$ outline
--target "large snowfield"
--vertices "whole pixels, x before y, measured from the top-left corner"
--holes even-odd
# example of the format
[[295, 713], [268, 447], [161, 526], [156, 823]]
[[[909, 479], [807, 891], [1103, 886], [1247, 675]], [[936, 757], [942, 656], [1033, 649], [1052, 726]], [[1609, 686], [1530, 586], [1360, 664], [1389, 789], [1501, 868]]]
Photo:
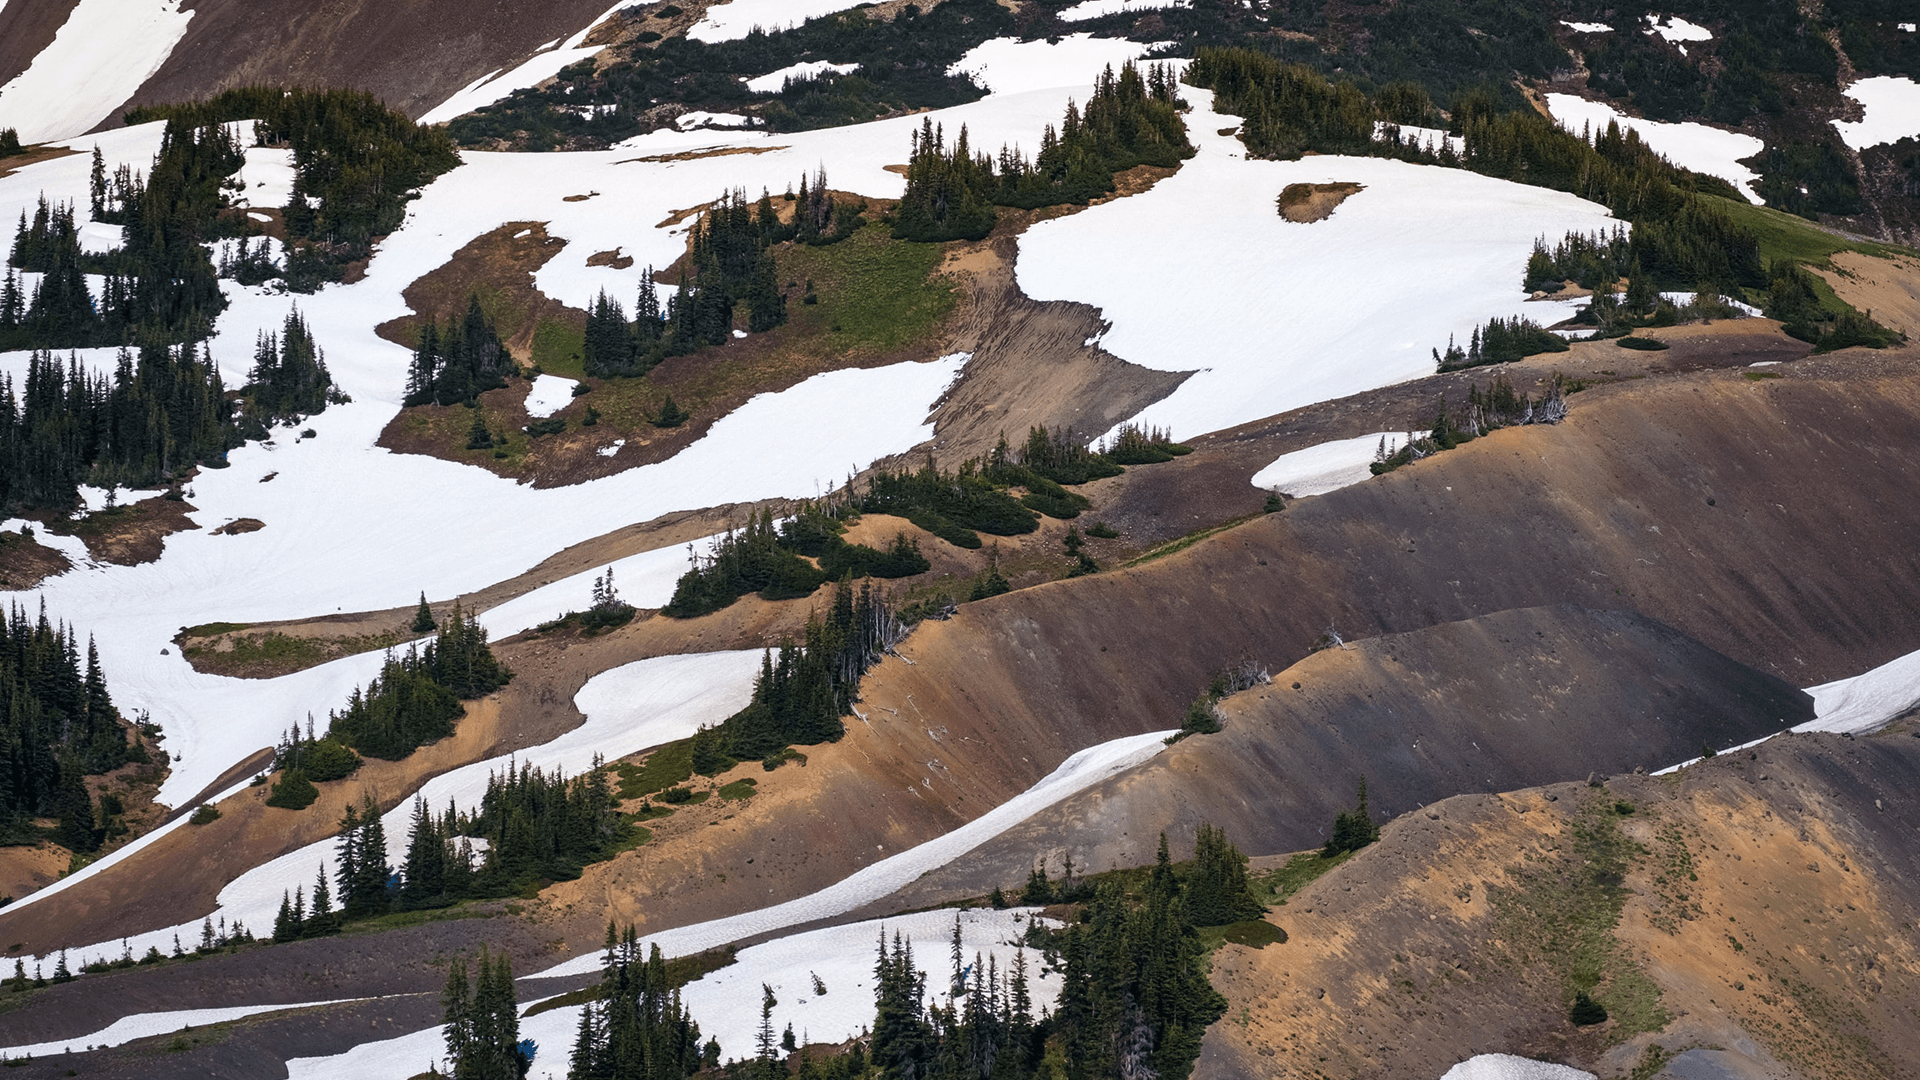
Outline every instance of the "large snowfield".
[[[1138, 423], [1169, 428], [1178, 439], [1432, 373], [1431, 350], [1453, 336], [1463, 341], [1488, 318], [1526, 313], [1520, 279], [1535, 238], [1614, 227], [1606, 209], [1570, 195], [1449, 169], [1376, 158], [1316, 156], [1290, 162], [1248, 160], [1239, 139], [1216, 132], [1239, 127], [1239, 118], [1212, 112], [1210, 92], [1182, 87], [1193, 108], [1186, 121], [1197, 155], [1149, 191], [1035, 225], [1019, 240], [1018, 283], [1034, 299], [1080, 301], [1100, 308], [1113, 327], [1101, 338], [1104, 350], [1144, 368], [1198, 372], [1135, 418]], [[1364, 185], [1324, 221], [1298, 225], [1279, 216], [1275, 199], [1289, 184], [1345, 181]]]

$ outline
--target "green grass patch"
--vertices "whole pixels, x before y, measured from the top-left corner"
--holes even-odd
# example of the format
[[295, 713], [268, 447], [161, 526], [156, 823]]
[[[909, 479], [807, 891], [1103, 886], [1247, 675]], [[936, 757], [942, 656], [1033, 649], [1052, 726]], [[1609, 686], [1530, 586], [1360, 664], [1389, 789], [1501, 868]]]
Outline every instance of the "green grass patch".
[[1287, 936], [1284, 930], [1264, 920], [1249, 920], [1218, 927], [1205, 928], [1200, 931], [1203, 943], [1210, 948], [1218, 946], [1212, 939], [1217, 936], [1220, 943], [1230, 943], [1258, 949], [1274, 944], [1286, 943]]
[[543, 318], [536, 328], [531, 343], [531, 362], [545, 373], [558, 376], [578, 378], [584, 377], [583, 356], [584, 331], [559, 320]]
[[688, 780], [692, 775], [691, 752], [691, 739], [666, 744], [654, 750], [638, 764], [622, 763], [615, 766], [618, 797], [624, 801], [655, 794]]
[[1531, 859], [1508, 867], [1506, 884], [1488, 886], [1498, 940], [1503, 943], [1508, 961], [1518, 966], [1543, 966], [1560, 979], [1564, 1004], [1571, 1004], [1578, 992], [1587, 992], [1614, 1020], [1607, 1034], [1610, 1043], [1622, 1042], [1638, 1033], [1662, 1030], [1671, 1019], [1661, 1004], [1660, 990], [1614, 933], [1627, 895], [1625, 876], [1648, 852], [1619, 829], [1622, 805], [1602, 794], [1584, 800], [1557, 847], [1531, 853]]
[[360, 919], [347, 923], [340, 932], [347, 934], [375, 932], [442, 921], [452, 921], [494, 917], [499, 911], [486, 907], [486, 900], [468, 900], [446, 907], [390, 913], [367, 919]]
[[181, 632], [182, 637], [208, 637], [248, 629], [252, 624], [224, 622], [212, 622], [191, 627], [184, 628]]
[[630, 831], [625, 839], [611, 847], [608, 857], [636, 849], [651, 840], [653, 831], [636, 822], [646, 819], [636, 815], [631, 815], [626, 818]]
[[1805, 219], [1778, 210], [1712, 195], [1700, 195], [1700, 199], [1706, 204], [1725, 213], [1738, 224], [1753, 231], [1758, 236], [1762, 261], [1787, 258], [1810, 265], [1825, 267], [1833, 253], [1851, 251], [1882, 258], [1914, 253], [1909, 249], [1896, 245], [1847, 238], [1821, 228]]
[[[669, 958], [666, 963], [669, 986], [676, 988], [681, 987], [712, 972], [729, 966], [736, 962], [736, 948], [732, 945], [683, 957]], [[522, 1020], [555, 1009], [567, 1008], [601, 1000], [601, 986], [595, 985], [561, 995], [533, 1006], [522, 1014]]]
[[757, 793], [757, 780], [747, 777], [729, 783], [719, 788], [718, 793], [723, 800], [737, 801], [749, 799]]
[[[839, 243], [817, 247], [797, 244], [777, 254], [777, 265], [782, 284], [791, 281], [802, 285], [788, 301], [789, 336], [824, 334], [827, 349], [879, 356], [903, 348], [929, 333], [953, 310], [959, 294], [950, 282], [930, 279], [944, 258], [948, 246], [892, 240], [888, 227], [875, 221]], [[798, 293], [810, 279], [819, 298], [818, 304], [803, 304]]]
[[1171, 555], [1188, 548], [1207, 538], [1264, 515], [1256, 514], [1233, 518], [1220, 524], [1199, 530], [1155, 547], [1129, 561], [1125, 566], [1131, 568]]
[[1347, 851], [1330, 858], [1324, 857], [1316, 850], [1293, 855], [1287, 863], [1264, 876], [1252, 875], [1250, 881], [1257, 898], [1271, 906], [1284, 905], [1289, 897], [1324, 874], [1353, 856], [1355, 852]]

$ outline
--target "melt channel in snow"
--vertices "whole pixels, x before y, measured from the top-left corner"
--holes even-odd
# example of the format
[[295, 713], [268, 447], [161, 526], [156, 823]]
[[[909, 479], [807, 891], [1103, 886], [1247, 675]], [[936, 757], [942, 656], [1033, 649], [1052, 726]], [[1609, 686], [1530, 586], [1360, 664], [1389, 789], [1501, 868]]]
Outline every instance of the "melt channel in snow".
[[1761, 152], [1766, 144], [1757, 137], [1697, 123], [1667, 123], [1625, 116], [1604, 103], [1590, 101], [1571, 94], [1553, 93], [1545, 95], [1551, 116], [1567, 131], [1597, 139], [1610, 122], [1617, 122], [1623, 131], [1635, 130], [1646, 145], [1673, 163], [1701, 174], [1719, 177], [1736, 187], [1751, 203], [1762, 203], [1751, 185], [1761, 179], [1758, 173], [1739, 162]]
[[[1318, 402], [1432, 374], [1431, 350], [1453, 336], [1463, 341], [1490, 317], [1529, 313], [1519, 282], [1536, 237], [1614, 228], [1606, 209], [1568, 194], [1485, 177], [1471, 172], [1375, 158], [1316, 156], [1293, 162], [1249, 161], [1239, 140], [1215, 132], [1238, 127], [1241, 119], [1213, 112], [1210, 92], [1182, 86], [1181, 93], [1193, 106], [1185, 122], [1199, 153], [1149, 191], [1036, 225], [1020, 238], [1016, 272], [1021, 289], [1036, 300], [1075, 300], [1098, 307], [1112, 325], [1101, 345], [1119, 358], [1159, 371], [1197, 371], [1170, 395], [1133, 418], [1139, 424], [1171, 428], [1176, 438], [1198, 435]], [[1325, 221], [1300, 225], [1279, 217], [1275, 199], [1288, 184], [1346, 181], [1365, 185]]]

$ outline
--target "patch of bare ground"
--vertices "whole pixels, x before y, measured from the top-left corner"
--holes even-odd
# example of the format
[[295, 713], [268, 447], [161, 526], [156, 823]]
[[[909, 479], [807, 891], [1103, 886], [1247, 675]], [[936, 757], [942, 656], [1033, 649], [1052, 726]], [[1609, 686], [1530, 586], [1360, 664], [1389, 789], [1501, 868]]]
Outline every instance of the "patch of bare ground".
[[23, 153], [0, 158], [0, 177], [4, 177], [27, 166], [79, 153], [80, 151], [61, 147], [43, 146], [34, 146], [26, 149]]
[[32, 588], [47, 578], [63, 573], [72, 568], [72, 562], [60, 551], [40, 544], [35, 537], [21, 534], [0, 532], [0, 588], [16, 591], [24, 591]]
[[1276, 199], [1279, 215], [1291, 222], [1305, 224], [1322, 221], [1329, 217], [1346, 199], [1364, 189], [1364, 185], [1351, 182], [1330, 183], [1298, 183], [1288, 185]]
[[[348, 87], [370, 91], [415, 118], [487, 74], [518, 65], [552, 40], [576, 34], [606, 11], [589, 0], [562, 0], [530, 12], [504, 0], [479, 0], [475, 3], [390, 5], [363, 0], [338, 0], [322, 5], [277, 3], [267, 9], [234, 0], [196, 0], [194, 18], [165, 63], [140, 89], [129, 104], [195, 100], [234, 86], [270, 83], [319, 87]], [[394, 48], [394, 42], [406, 42], [418, 47]]]
[[[823, 249], [786, 242], [774, 251], [787, 294], [789, 321], [780, 327], [663, 361], [642, 378], [602, 379], [581, 374], [578, 341], [585, 314], [550, 336], [568, 341], [546, 353], [536, 339], [529, 357], [549, 372], [579, 379], [589, 390], [555, 414], [566, 430], [537, 437], [526, 434], [525, 387], [517, 384], [481, 395], [478, 412], [496, 444], [485, 450], [466, 449], [475, 413], [461, 406], [421, 406], [401, 411], [382, 434], [380, 446], [472, 464], [543, 487], [578, 483], [670, 458], [756, 394], [784, 390], [820, 372], [928, 360], [939, 354], [955, 309], [966, 305], [938, 266], [937, 251], [892, 240], [876, 226]], [[471, 283], [493, 272], [479, 241], [421, 280], [464, 307]], [[863, 317], [878, 289], [892, 320], [843, 330], [842, 324]], [[669, 396], [693, 417], [682, 425], [665, 429], [652, 424]], [[405, 319], [382, 327], [388, 339], [411, 344], [414, 331]], [[803, 281], [817, 285], [818, 305], [802, 305]], [[514, 225], [490, 235], [499, 243]], [[531, 275], [516, 265], [511, 275]], [[883, 205], [869, 201], [871, 213]]]
[[1830, 257], [1830, 269], [1813, 269], [1831, 286], [1840, 298], [1884, 326], [1905, 334], [1909, 345], [1920, 344], [1920, 260], [1910, 256], [1879, 258], [1855, 252], [1839, 252]]
[[405, 287], [402, 294], [413, 313], [381, 324], [375, 330], [382, 338], [412, 350], [416, 346], [421, 325], [428, 316], [443, 322], [465, 316], [471, 296], [477, 298], [509, 352], [523, 365], [531, 362], [534, 339], [543, 322], [553, 322], [577, 334], [585, 327], [586, 313], [543, 295], [534, 284], [534, 274], [563, 248], [567, 241], [547, 235], [544, 222], [509, 222], [468, 242], [445, 263]]
[[[1671, 777], [1615, 776], [1598, 790], [1579, 783], [1455, 798], [1403, 816], [1385, 828], [1381, 841], [1308, 886], [1267, 917], [1288, 931], [1287, 943], [1258, 951], [1228, 944], [1214, 958], [1214, 983], [1231, 1001], [1227, 1018], [1209, 1030], [1196, 1076], [1322, 1076], [1431, 1077], [1448, 1063], [1479, 1053], [1506, 1052], [1566, 1062], [1608, 1076], [1626, 1075], [1658, 1044], [1669, 1052], [1701, 1048], [1735, 1075], [1905, 1077], [1920, 1050], [1909, 1016], [1920, 1000], [1920, 957], [1908, 928], [1920, 913], [1913, 809], [1893, 796], [1920, 778], [1920, 744], [1903, 732], [1866, 739], [1796, 735], [1707, 761]], [[1620, 917], [1608, 936], [1650, 979], [1664, 1023], [1629, 1037], [1617, 1017], [1591, 1029], [1568, 1023], [1565, 975], [1539, 960], [1538, 924], [1511, 916], [1547, 873], [1570, 862], [1583, 844], [1574, 826], [1595, 804], [1632, 845]], [[1635, 1011], [1637, 1003], [1616, 997], [1615, 1013]]]
[[213, 529], [212, 535], [240, 535], [265, 529], [265, 523], [256, 518], [237, 518]]
[[90, 556], [97, 561], [127, 566], [139, 565], [160, 559], [166, 537], [174, 533], [201, 528], [188, 517], [196, 509], [184, 500], [160, 496], [97, 511], [70, 520], [54, 519], [47, 521], [46, 528], [54, 534], [76, 536], [86, 544]]
[[0, 847], [0, 895], [9, 900], [17, 899], [56, 881], [67, 872], [71, 859], [71, 851], [47, 841], [35, 844]]

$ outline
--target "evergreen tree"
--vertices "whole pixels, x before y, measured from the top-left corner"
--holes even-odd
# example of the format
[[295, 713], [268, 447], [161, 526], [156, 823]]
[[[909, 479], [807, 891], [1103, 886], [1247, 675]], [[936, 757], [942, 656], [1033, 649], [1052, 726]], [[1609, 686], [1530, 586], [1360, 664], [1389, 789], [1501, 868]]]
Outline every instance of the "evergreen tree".
[[437, 625], [434, 619], [430, 608], [422, 591], [410, 628], [411, 632], [418, 634], [430, 633], [436, 629]]

